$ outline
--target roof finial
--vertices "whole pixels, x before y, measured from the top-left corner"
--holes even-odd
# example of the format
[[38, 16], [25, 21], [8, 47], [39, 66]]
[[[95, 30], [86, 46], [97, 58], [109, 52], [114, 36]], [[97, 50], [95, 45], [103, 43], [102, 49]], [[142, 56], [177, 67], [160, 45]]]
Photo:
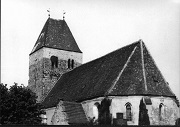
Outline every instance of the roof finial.
[[50, 7], [47, 11], [48, 12], [48, 16], [50, 19]]
[[141, 39], [139, 39], [139, 42], [143, 42], [143, 40]]
[[63, 21], [65, 18], [65, 13], [66, 13], [63, 9]]

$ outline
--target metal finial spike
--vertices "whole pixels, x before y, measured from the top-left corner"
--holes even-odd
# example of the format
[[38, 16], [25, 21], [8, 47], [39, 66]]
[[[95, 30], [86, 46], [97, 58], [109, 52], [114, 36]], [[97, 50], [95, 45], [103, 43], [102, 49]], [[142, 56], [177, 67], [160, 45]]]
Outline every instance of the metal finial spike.
[[63, 9], [63, 21], [65, 19], [65, 15], [66, 13]]
[[50, 7], [47, 11], [48, 12], [48, 16], [50, 19]]

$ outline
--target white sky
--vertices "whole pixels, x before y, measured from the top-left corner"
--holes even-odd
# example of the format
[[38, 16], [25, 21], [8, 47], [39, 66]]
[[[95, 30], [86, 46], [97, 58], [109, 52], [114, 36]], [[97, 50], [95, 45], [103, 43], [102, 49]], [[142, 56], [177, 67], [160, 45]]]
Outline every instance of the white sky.
[[180, 70], [179, 66], [180, 32], [180, 0], [1, 0], [1, 82], [12, 86], [14, 82], [28, 86], [29, 55], [48, 17], [47, 9], [50, 8], [52, 18], [58, 19], [62, 19], [63, 11], [64, 9], [66, 12], [65, 19], [73, 34], [75, 39], [83, 53], [83, 63], [85, 63], [113, 51], [126, 45], [142, 39], [147, 47], [166, 80], [169, 82], [170, 87], [180, 100], [180, 95], [179, 74]]

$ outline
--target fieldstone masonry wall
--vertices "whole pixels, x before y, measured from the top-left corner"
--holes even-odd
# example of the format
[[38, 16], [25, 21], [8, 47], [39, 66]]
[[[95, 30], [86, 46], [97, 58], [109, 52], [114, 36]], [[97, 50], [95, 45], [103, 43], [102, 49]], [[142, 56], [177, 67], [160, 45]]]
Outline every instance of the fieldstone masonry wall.
[[126, 104], [129, 103], [131, 104], [131, 111], [132, 119], [131, 121], [127, 121], [127, 124], [130, 125], [138, 125], [139, 115], [139, 109], [140, 101], [142, 97], [140, 96], [125, 96], [123, 97], [113, 97], [112, 99], [112, 103], [111, 107], [112, 113], [113, 118], [116, 118], [116, 113], [123, 113], [123, 119], [126, 119]]
[[[146, 109], [148, 110], [148, 114], [150, 123], [150, 125], [175, 125], [175, 123], [176, 119], [180, 117], [178, 113], [178, 109], [179, 109], [177, 105], [173, 99], [168, 97], [150, 97], [152, 102], [152, 104], [150, 105], [146, 105]], [[107, 97], [112, 100], [110, 108], [110, 112], [112, 115], [112, 119], [116, 118], [116, 113], [123, 113], [123, 119], [126, 119], [126, 103], [130, 103], [131, 105], [131, 109], [132, 119], [131, 121], [127, 121], [127, 125], [139, 125], [139, 110], [140, 100], [145, 97], [141, 96], [119, 96], [113, 97], [113, 96], [111, 97]], [[101, 102], [103, 98], [100, 97], [95, 99], [82, 102], [82, 104], [88, 118], [91, 119], [96, 116], [93, 112], [93, 107], [94, 107], [96, 102]], [[162, 102], [163, 106], [163, 108], [161, 114], [160, 113], [160, 109], [159, 106]], [[161, 115], [162, 118], [160, 120], [160, 115]]]
[[[68, 60], [74, 60], [74, 64], [73, 67], [75, 68], [81, 65], [82, 63], [82, 53], [80, 53], [69, 51], [60, 50], [56, 49], [46, 48], [45, 47], [41, 49], [30, 55], [29, 60], [29, 76], [28, 87], [37, 94], [38, 98], [37, 101], [41, 102], [47, 95], [57, 81], [63, 73], [65, 73], [73, 69], [74, 68], [68, 68]], [[50, 58], [53, 56], [56, 56], [58, 59], [58, 67], [52, 67], [52, 62]]]
[[[149, 116], [150, 120], [150, 124], [153, 125], [175, 125], [175, 123], [176, 119], [180, 117], [178, 113], [178, 109], [177, 105], [173, 99], [168, 97], [152, 97], [151, 100], [152, 100], [152, 104], [148, 111]], [[161, 112], [161, 120], [160, 117], [160, 112], [159, 105], [162, 104], [163, 104]]]
[[82, 102], [82, 105], [87, 117], [90, 121], [91, 118], [92, 120], [94, 116], [96, 121], [97, 117], [97, 116], [95, 112], [94, 113], [93, 108], [95, 105], [95, 103], [99, 102], [97, 103], [101, 103], [101, 102], [104, 98], [105, 97], [100, 97], [92, 100], [89, 100]]

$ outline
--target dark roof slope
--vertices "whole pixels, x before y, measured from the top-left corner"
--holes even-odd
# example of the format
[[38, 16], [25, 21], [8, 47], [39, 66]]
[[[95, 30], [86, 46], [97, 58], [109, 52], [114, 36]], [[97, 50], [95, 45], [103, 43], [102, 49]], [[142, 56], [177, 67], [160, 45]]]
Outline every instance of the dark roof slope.
[[30, 55], [39, 49], [43, 47], [55, 48], [58, 49], [70, 51], [78, 52], [82, 53], [77, 44], [65, 20], [57, 20], [50, 18], [48, 18], [37, 40], [33, 49], [30, 54]]
[[79, 124], [88, 123], [88, 120], [86, 116], [83, 108], [81, 103], [77, 103], [73, 102], [74, 103], [70, 102], [62, 101], [63, 108], [63, 112], [66, 113], [67, 117], [68, 118], [66, 118], [69, 124], [71, 125], [72, 124], [76, 124], [74, 125]]
[[92, 98], [108, 95], [116, 96], [137, 95], [143, 95], [168, 96], [173, 97], [175, 96], [169, 87], [158, 68], [156, 66], [154, 61], [145, 46], [143, 42], [140, 41], [124, 47], [108, 54], [100, 58], [80, 66], [69, 72], [62, 75], [62, 76], [58, 81], [45, 99], [42, 104], [47, 107], [52, 107], [57, 104], [59, 99], [66, 101], [81, 101]]

